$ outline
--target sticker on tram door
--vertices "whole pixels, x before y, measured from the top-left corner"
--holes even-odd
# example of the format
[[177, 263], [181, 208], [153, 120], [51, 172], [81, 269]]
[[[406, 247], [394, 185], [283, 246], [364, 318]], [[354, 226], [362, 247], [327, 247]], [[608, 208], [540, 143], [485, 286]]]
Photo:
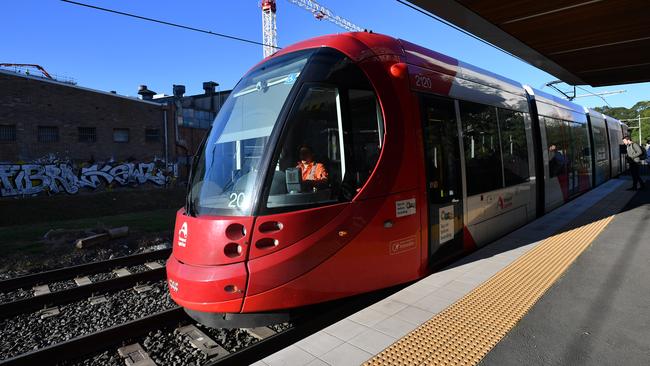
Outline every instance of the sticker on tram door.
[[402, 200], [396, 201], [396, 217], [402, 217], [406, 216], [413, 215], [416, 213], [416, 200], [417, 199], [413, 198], [412, 199]]
[[444, 207], [439, 208], [439, 244], [442, 244], [451, 240], [454, 238], [454, 205], [450, 206]]
[[411, 250], [416, 248], [416, 241], [415, 236], [411, 236], [406, 238], [396, 240], [389, 242], [389, 254], [392, 255], [403, 253]]

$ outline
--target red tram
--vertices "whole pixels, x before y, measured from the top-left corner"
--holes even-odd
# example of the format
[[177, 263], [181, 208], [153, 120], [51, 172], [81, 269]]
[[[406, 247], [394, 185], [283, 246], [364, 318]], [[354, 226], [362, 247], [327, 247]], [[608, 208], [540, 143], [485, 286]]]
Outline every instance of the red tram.
[[366, 32], [319, 37], [285, 48], [253, 68], [239, 82], [221, 110], [194, 161], [186, 206], [177, 213], [173, 252], [166, 265], [171, 297], [199, 322], [214, 326], [252, 326], [285, 320], [290, 310], [416, 280], [451, 258], [473, 250], [521, 226], [623, 171], [619, 146], [626, 127], [617, 120], [409, 42]]

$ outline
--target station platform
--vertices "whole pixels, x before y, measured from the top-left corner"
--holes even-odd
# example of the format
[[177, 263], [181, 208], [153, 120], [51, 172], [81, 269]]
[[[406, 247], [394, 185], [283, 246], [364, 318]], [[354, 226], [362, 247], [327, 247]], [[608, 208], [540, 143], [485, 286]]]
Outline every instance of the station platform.
[[650, 365], [650, 213], [650, 191], [628, 191], [631, 181], [624, 177], [609, 181], [535, 221], [465, 257], [461, 260], [346, 318], [254, 364], [258, 366], [303, 365], [527, 365]]

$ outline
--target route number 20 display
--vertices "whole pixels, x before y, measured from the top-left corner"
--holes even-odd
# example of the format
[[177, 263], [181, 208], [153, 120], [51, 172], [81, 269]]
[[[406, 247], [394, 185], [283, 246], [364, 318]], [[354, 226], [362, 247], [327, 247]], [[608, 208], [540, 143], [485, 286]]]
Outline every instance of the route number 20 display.
[[236, 193], [234, 192], [229, 195], [229, 200], [228, 207], [233, 208], [242, 208], [243, 205], [245, 201], [245, 194], [243, 193]]

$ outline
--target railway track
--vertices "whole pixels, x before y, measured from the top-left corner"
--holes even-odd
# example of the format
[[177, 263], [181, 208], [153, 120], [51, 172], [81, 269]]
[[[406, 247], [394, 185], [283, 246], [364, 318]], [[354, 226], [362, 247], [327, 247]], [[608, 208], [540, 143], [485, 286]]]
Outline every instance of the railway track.
[[172, 252], [171, 248], [167, 248], [159, 250], [132, 255], [120, 257], [103, 261], [94, 262], [31, 274], [0, 281], [0, 292], [4, 293], [21, 288], [32, 287], [39, 284], [50, 283], [57, 281], [74, 278], [83, 275], [89, 275], [99, 273], [116, 268], [139, 264], [149, 261], [159, 260], [168, 258]]
[[137, 360], [148, 359], [147, 365], [188, 364], [216, 366], [249, 364], [299, 340], [343, 317], [348, 315], [395, 291], [390, 290], [330, 304], [316, 306], [306, 310], [296, 321], [295, 325], [276, 326], [247, 329], [214, 329], [203, 327], [187, 316], [181, 308], [176, 307], [144, 317], [75, 338], [0, 361], [0, 365], [62, 364], [67, 365], [102, 365], [101, 358], [112, 357], [113, 362], [125, 362], [119, 358], [129, 359], [130, 364]]
[[0, 319], [21, 313], [35, 310], [49, 304], [54, 305], [76, 300], [97, 292], [104, 292], [122, 288], [132, 282], [154, 280], [164, 278], [164, 266], [159, 262], [170, 255], [172, 249], [163, 249], [149, 252], [47, 271], [0, 281]]
[[[137, 340], [149, 333], [163, 329], [171, 330], [170, 337], [182, 331], [185, 338], [201, 352], [205, 352], [205, 360], [227, 356], [237, 348], [241, 348], [240, 341], [246, 344], [257, 341], [276, 333], [269, 328], [253, 330], [205, 330], [212, 338], [199, 330], [181, 308], [174, 306], [168, 309], [93, 331], [88, 331], [93, 327], [83, 327], [81, 332], [70, 331], [69, 322], [93, 322], [87, 318], [87, 312], [94, 312], [102, 310], [92, 300], [101, 297], [110, 311], [116, 310], [110, 303], [116, 300], [106, 294], [117, 291], [124, 298], [124, 292], [133, 299], [132, 308], [140, 308], [144, 305], [138, 303], [139, 296], [144, 298], [153, 292], [138, 292], [137, 287], [154, 287], [161, 296], [156, 295], [158, 303], [169, 301], [164, 280], [166, 268], [161, 267], [96, 282], [90, 282], [60, 291], [48, 292], [0, 304], [0, 323], [3, 329], [3, 338], [14, 340], [4, 342], [0, 348], [6, 357], [0, 361], [0, 365], [66, 364], [72, 358], [111, 348], [114, 345], [123, 345], [132, 340]], [[40, 273], [2, 281], [0, 285], [0, 290], [9, 291], [63, 279], [76, 278], [130, 265], [138, 265], [144, 262], [165, 258], [171, 253], [168, 249], [155, 252], [146, 253]], [[64, 338], [58, 334], [52, 339], [53, 332], [41, 328], [60, 328], [60, 333], [65, 333]], [[32, 349], [32, 343], [24, 344], [27, 338], [41, 338]], [[133, 349], [126, 346], [127, 352], [120, 348], [120, 352], [127, 356]], [[146, 352], [138, 344], [135, 355]], [[104, 317], [108, 318], [115, 314], [104, 310]], [[209, 344], [198, 342], [197, 338], [207, 340]], [[83, 307], [85, 311], [75, 312], [75, 308]], [[124, 318], [124, 309], [117, 309], [122, 311], [120, 315]], [[25, 337], [19, 334], [29, 332]], [[34, 328], [22, 324], [31, 324]], [[210, 339], [218, 339], [219, 343]]]
[[0, 361], [0, 365], [41, 365], [54, 364], [64, 361], [72, 355], [77, 355], [87, 353], [91, 353], [105, 348], [107, 344], [113, 344], [116, 340], [133, 338], [145, 334], [151, 330], [185, 321], [189, 321], [189, 318], [179, 306], [171, 309], [156, 313], [149, 316], [111, 327], [100, 331], [77, 337], [64, 342], [49, 346]]
[[[31, 365], [35, 364], [94, 365], [122, 363], [127, 359], [149, 359], [148, 365], [178, 364], [215, 365], [241, 365], [251, 363], [295, 342], [394, 291], [393, 289], [306, 309], [296, 320], [295, 324], [247, 329], [215, 329], [203, 327], [187, 316], [182, 309], [176, 306], [90, 332], [71, 332], [64, 338], [48, 339], [45, 346], [34, 349], [26, 348], [25, 352], [0, 360], [0, 365]], [[146, 300], [137, 298], [139, 292], [128, 289], [135, 284], [146, 282], [158, 281], [158, 293], [167, 296], [166, 285], [163, 281], [166, 272], [163, 267], [24, 299], [0, 305], [0, 324], [7, 325], [7, 318], [40, 310], [49, 306], [54, 307], [75, 301], [86, 304], [88, 298], [113, 291], [126, 292], [134, 298], [131, 307], [142, 307]], [[93, 264], [72, 267], [83, 271], [75, 271], [67, 268], [54, 271], [56, 279], [75, 277], [81, 272], [85, 274], [96, 273], [120, 266], [151, 260], [150, 256], [136, 255]], [[15, 284], [5, 285], [2, 289], [30, 286], [44, 282], [47, 276], [39, 274], [11, 280]], [[61, 318], [56, 324], [65, 332], [67, 326]], [[169, 252], [160, 251], [152, 255], [164, 258]], [[72, 311], [63, 305], [62, 313]], [[118, 316], [108, 311], [106, 317]], [[109, 358], [113, 362], [103, 362]], [[79, 321], [84, 321], [81, 314]]]
[[130, 287], [138, 283], [159, 280], [165, 278], [165, 268], [161, 267], [143, 272], [135, 273], [125, 276], [92, 283], [60, 291], [53, 292], [0, 304], [0, 319], [6, 318], [20, 314], [31, 312], [47, 307], [55, 306], [95, 296], [96, 295]]
[[112, 362], [105, 364], [126, 362], [131, 365], [135, 360], [147, 360], [147, 365], [166, 365], [170, 364], [183, 365], [191, 364], [198, 365], [220, 364], [226, 360], [234, 360], [236, 365], [242, 365], [240, 356], [255, 351], [260, 344], [268, 344], [269, 340], [280, 337], [285, 334], [284, 329], [278, 329], [274, 327], [261, 327], [249, 329], [220, 329], [203, 327], [189, 318], [180, 320], [174, 324], [169, 324], [165, 328], [149, 330], [148, 334], [131, 338], [123, 338], [116, 344], [110, 345], [103, 351], [90, 356], [82, 360], [71, 360], [63, 365], [102, 365], [102, 361], [110, 358]]
[[[133, 330], [164, 326], [174, 319], [184, 316], [183, 310], [167, 311], [170, 304], [165, 283], [165, 268], [159, 261], [170, 255], [171, 249], [160, 250], [75, 266], [0, 281], [0, 289], [9, 291], [37, 285], [32, 296], [18, 299], [0, 304], [0, 320], [3, 336], [0, 341], [2, 357], [0, 364], [24, 364], [22, 360], [28, 360], [26, 364], [41, 364], [29, 360], [40, 357], [46, 364], [57, 358], [51, 356], [67, 348], [69, 344], [91, 350], [84, 342], [96, 342], [118, 336], [135, 334]], [[50, 293], [52, 281], [73, 278], [77, 286]], [[78, 338], [79, 344], [72, 342], [74, 323], [85, 321], [91, 324], [76, 327], [84, 330]], [[130, 304], [132, 309], [116, 306], [102, 309], [100, 304], [112, 301]], [[116, 312], [115, 317], [129, 320], [122, 325], [114, 325], [112, 312]], [[100, 313], [88, 318], [91, 312], [100, 312], [107, 320], [97, 321]], [[108, 278], [94, 282], [89, 277]], [[138, 302], [144, 303], [147, 307], [138, 306]], [[35, 290], [43, 288], [47, 289], [39, 293]], [[150, 314], [161, 309], [165, 311]], [[24, 336], [25, 332], [35, 333]]]

